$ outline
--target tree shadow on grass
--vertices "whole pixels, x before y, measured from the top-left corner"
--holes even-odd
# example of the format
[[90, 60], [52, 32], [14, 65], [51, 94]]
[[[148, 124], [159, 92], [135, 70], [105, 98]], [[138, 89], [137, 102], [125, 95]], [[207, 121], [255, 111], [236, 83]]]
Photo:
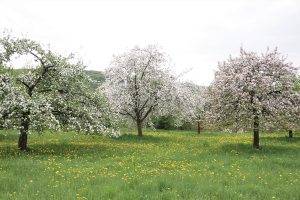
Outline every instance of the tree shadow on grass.
[[135, 151], [127, 148], [125, 152], [123, 148], [118, 146], [117, 144], [113, 145], [107, 145], [102, 143], [96, 144], [74, 144], [65, 142], [63, 143], [59, 143], [55, 144], [51, 143], [43, 144], [39, 143], [35, 144], [29, 144], [29, 151], [22, 151], [18, 150], [17, 146], [8, 146], [0, 148], [0, 158], [3, 157], [7, 158], [10, 157], [16, 157], [25, 156], [34, 157], [39, 156], [43, 157], [52, 156], [63, 157], [73, 159], [85, 157], [97, 158], [98, 159], [111, 158], [116, 156], [120, 157], [127, 156], [129, 153]]
[[281, 142], [288, 143], [299, 143], [300, 145], [300, 137], [296, 137], [290, 138], [287, 136], [283, 136], [281, 137], [262, 137], [261, 140], [264, 141], [269, 142], [267, 141], [275, 142], [279, 142], [283, 143]]
[[229, 144], [225, 144], [220, 147], [222, 152], [229, 153], [235, 155], [243, 154], [254, 155], [252, 154], [261, 155], [281, 154], [288, 154], [299, 153], [300, 151], [300, 146], [294, 146], [267, 144], [261, 144], [260, 149], [258, 149], [254, 148], [251, 144], [240, 143], [236, 143], [236, 144], [231, 143]]
[[106, 146], [98, 145], [93, 145], [89, 146], [77, 144], [64, 143], [58, 144], [48, 143], [50, 144], [29, 144], [29, 150], [24, 152], [19, 150], [18, 150], [17, 146], [8, 146], [0, 148], [1, 154], [2, 154], [6, 157], [11, 156], [25, 155], [26, 154], [33, 156], [42, 155], [46, 155], [65, 156], [69, 156], [73, 157], [82, 155], [82, 156], [93, 153], [97, 152], [101, 158], [102, 151], [103, 152], [107, 153], [108, 148]]
[[[0, 157], [17, 157], [22, 155], [39, 156], [51, 156], [49, 155], [60, 156], [78, 157], [85, 156], [96, 156], [96, 155], [100, 158], [104, 158], [111, 157], [115, 155], [121, 156], [125, 156], [134, 151], [139, 150], [139, 144], [143, 149], [143, 144], [161, 144], [166, 143], [170, 140], [167, 137], [158, 135], [156, 136], [148, 135], [144, 135], [141, 139], [137, 135], [129, 134], [125, 134], [117, 138], [106, 138], [105, 141], [100, 140], [99, 142], [91, 142], [85, 141], [85, 144], [79, 144], [82, 142], [78, 141], [72, 142], [66, 139], [60, 140], [56, 143], [51, 142], [47, 143], [47, 141], [41, 142], [32, 143], [29, 141], [28, 145], [29, 151], [21, 152], [17, 147], [17, 141], [18, 135], [12, 135], [4, 136], [3, 140], [10, 141], [14, 141], [15, 145], [7, 144], [0, 146]], [[131, 149], [126, 146], [131, 144], [135, 144], [138, 149]], [[122, 144], [126, 144], [125, 148]], [[96, 137], [95, 135], [90, 137]]]
[[15, 141], [18, 137], [20, 135], [16, 134], [12, 134], [5, 131], [1, 130], [0, 135], [0, 141], [5, 141], [3, 140], [8, 141]]

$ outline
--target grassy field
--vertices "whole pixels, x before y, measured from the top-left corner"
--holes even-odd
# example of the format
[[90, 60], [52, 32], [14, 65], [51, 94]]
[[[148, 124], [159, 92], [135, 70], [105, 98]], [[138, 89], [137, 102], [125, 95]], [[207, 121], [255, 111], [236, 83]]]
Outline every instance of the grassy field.
[[0, 136], [0, 199], [18, 199], [22, 200], [43, 199], [131, 199], [248, 199], [285, 199], [289, 200], [300, 199], [300, 138], [296, 136], [292, 139], [286, 138], [286, 134], [262, 134], [261, 143], [263, 147], [261, 150], [256, 150], [251, 147], [252, 134], [240, 134], [206, 133], [199, 135], [192, 132], [146, 131], [145, 136], [141, 141], [137, 137], [128, 133], [117, 139], [98, 136], [93, 136], [71, 133], [46, 133], [42, 135], [33, 134], [29, 136], [29, 142], [30, 152], [21, 152], [16, 149], [17, 132], [9, 132], [1, 131]]

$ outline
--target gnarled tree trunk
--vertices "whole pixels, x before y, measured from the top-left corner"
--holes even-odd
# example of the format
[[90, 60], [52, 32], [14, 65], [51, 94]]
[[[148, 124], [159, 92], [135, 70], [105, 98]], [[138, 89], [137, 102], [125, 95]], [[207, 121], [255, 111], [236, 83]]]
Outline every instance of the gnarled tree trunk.
[[29, 127], [30, 123], [29, 112], [26, 112], [25, 114], [24, 112], [21, 118], [21, 125], [19, 139], [18, 144], [18, 148], [21, 150], [28, 150], [27, 145], [27, 139]]

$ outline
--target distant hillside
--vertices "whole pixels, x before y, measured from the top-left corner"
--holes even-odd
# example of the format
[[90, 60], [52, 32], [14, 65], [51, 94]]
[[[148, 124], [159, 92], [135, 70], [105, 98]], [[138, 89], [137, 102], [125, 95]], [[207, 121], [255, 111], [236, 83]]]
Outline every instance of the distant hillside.
[[[89, 85], [93, 88], [96, 88], [102, 83], [105, 81], [105, 77], [104, 73], [100, 71], [90, 70], [85, 70], [86, 75], [87, 75], [93, 80], [98, 82], [100, 84], [91, 84]], [[29, 71], [31, 69], [26, 69], [20, 68], [22, 69], [5, 68], [1, 68], [1, 71], [5, 70], [4, 71], [16, 76], [22, 73]]]
[[103, 83], [105, 81], [105, 77], [104, 73], [100, 71], [90, 70], [86, 70], [85, 72], [92, 80], [99, 81], [101, 83]]
[[[100, 82], [104, 82], [105, 80], [105, 76], [103, 72], [94, 70], [85, 70], [85, 73], [93, 80], [99, 81]], [[6, 68], [6, 71], [12, 71], [12, 69], [15, 73], [16, 74], [21, 74], [21, 73], [29, 71], [29, 69], [19, 68], [20, 69]]]
[[96, 89], [97, 88], [105, 81], [105, 77], [104, 73], [100, 71], [90, 70], [86, 70], [85, 73], [93, 80], [98, 82], [96, 83], [90, 83], [89, 85], [92, 89]]

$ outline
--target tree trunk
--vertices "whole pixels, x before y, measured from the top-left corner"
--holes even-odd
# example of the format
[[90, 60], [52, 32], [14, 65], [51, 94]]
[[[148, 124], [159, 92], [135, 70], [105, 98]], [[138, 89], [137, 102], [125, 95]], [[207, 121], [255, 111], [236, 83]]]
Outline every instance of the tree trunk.
[[143, 136], [142, 129], [142, 122], [139, 120], [137, 120], [137, 124], [138, 136], [141, 138]]
[[200, 121], [197, 122], [198, 128], [198, 134], [202, 133], [201, 132], [201, 126]]
[[253, 126], [253, 134], [254, 132], [253, 139], [253, 147], [259, 149], [259, 118], [256, 114], [254, 117]]
[[27, 138], [29, 127], [30, 122], [29, 115], [30, 114], [26, 113], [21, 117], [21, 123], [20, 134], [18, 143], [18, 147], [19, 149], [25, 151], [23, 150], [28, 150], [27, 145]]
[[288, 132], [289, 138], [293, 138], [293, 131], [292, 130], [288, 130]]

